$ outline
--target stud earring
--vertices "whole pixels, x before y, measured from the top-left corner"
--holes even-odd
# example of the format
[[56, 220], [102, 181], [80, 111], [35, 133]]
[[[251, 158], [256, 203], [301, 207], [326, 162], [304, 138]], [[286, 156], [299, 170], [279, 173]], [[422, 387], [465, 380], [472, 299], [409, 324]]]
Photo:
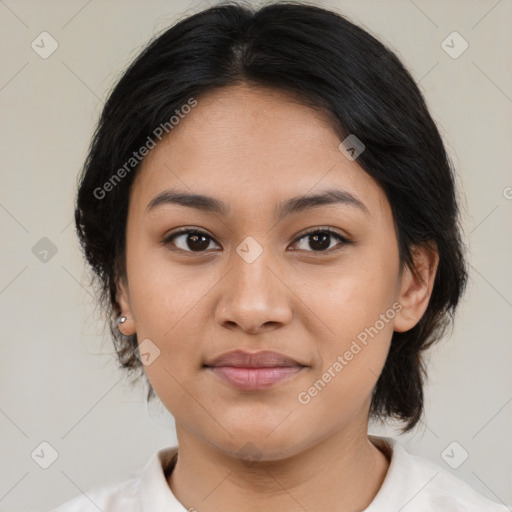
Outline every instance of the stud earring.
[[126, 322], [127, 318], [126, 316], [119, 316], [117, 320], [117, 324], [121, 324], [125, 322]]

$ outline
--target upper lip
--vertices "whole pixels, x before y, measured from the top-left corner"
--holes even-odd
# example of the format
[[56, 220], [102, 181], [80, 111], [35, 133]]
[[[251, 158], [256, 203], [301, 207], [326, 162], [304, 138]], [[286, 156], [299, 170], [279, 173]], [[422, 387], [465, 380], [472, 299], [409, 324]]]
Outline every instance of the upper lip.
[[240, 350], [233, 350], [235, 351], [226, 352], [213, 359], [206, 362], [205, 366], [215, 367], [218, 366], [227, 366], [249, 368], [278, 367], [305, 366], [294, 359], [277, 352], [271, 351], [265, 351], [251, 352]]

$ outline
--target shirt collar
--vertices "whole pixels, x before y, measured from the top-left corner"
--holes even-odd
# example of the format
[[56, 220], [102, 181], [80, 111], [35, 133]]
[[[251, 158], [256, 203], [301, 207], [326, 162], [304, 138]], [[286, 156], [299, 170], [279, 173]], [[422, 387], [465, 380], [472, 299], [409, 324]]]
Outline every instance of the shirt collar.
[[368, 435], [370, 441], [383, 452], [388, 454], [390, 462], [384, 481], [373, 501], [363, 512], [378, 512], [384, 510], [401, 510], [419, 494], [440, 472], [432, 466], [423, 464], [419, 466], [415, 460], [398, 441], [392, 438]]
[[144, 467], [140, 478], [138, 482], [137, 492], [143, 512], [187, 512], [187, 510], [176, 498], [169, 487], [168, 482], [164, 473], [164, 468], [174, 467], [176, 460], [178, 447], [171, 446], [160, 449], [154, 453]]
[[[154, 452], [142, 471], [138, 484], [137, 491], [142, 508], [142, 512], [187, 512], [186, 508], [179, 502], [170, 489], [167, 478], [164, 472], [165, 467], [167, 475], [175, 464], [177, 456], [178, 446], [169, 446]], [[405, 450], [397, 441], [391, 438], [369, 435], [370, 442], [385, 453], [390, 460], [390, 464], [386, 476], [382, 485], [374, 499], [364, 512], [375, 512], [387, 509], [390, 505], [403, 501], [403, 496], [397, 496], [397, 481], [400, 482], [399, 488], [406, 488], [409, 481], [415, 477], [409, 454]]]

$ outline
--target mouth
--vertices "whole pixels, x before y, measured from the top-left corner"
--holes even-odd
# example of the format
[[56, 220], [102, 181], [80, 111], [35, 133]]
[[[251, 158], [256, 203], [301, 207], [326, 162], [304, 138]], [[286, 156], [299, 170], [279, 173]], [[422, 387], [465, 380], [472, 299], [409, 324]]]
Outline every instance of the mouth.
[[254, 353], [239, 350], [226, 353], [202, 365], [222, 380], [239, 389], [250, 391], [265, 389], [295, 376], [307, 366], [298, 362], [294, 359], [279, 353], [271, 351], [262, 351]]

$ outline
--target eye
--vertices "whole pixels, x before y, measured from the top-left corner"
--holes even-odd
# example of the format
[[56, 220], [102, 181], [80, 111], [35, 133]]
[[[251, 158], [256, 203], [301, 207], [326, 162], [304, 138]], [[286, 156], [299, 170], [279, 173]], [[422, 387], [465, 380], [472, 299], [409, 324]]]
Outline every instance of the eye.
[[178, 249], [187, 252], [204, 252], [213, 240], [207, 233], [196, 229], [186, 229], [175, 233], [165, 238], [162, 242], [163, 245], [167, 245], [172, 242]]
[[[309, 230], [294, 242], [295, 245], [302, 242], [303, 246], [298, 249], [310, 252], [326, 252], [334, 247], [338, 245], [340, 250], [345, 245], [352, 243], [349, 239], [330, 229], [326, 228], [314, 228]], [[195, 229], [183, 229], [165, 238], [162, 242], [163, 245], [173, 244], [179, 250], [186, 252], [204, 252], [209, 248], [210, 244], [214, 239], [205, 232]], [[339, 242], [332, 247], [333, 238], [337, 239]]]
[[[311, 249], [309, 252], [326, 252], [337, 245], [339, 246], [337, 250], [341, 249], [343, 246], [352, 243], [347, 238], [330, 229], [324, 228], [314, 228], [309, 230], [298, 239], [295, 243], [299, 243], [304, 239], [303, 246], [298, 249], [308, 251], [307, 246]], [[332, 247], [333, 238], [338, 239], [340, 243], [336, 244]]]

